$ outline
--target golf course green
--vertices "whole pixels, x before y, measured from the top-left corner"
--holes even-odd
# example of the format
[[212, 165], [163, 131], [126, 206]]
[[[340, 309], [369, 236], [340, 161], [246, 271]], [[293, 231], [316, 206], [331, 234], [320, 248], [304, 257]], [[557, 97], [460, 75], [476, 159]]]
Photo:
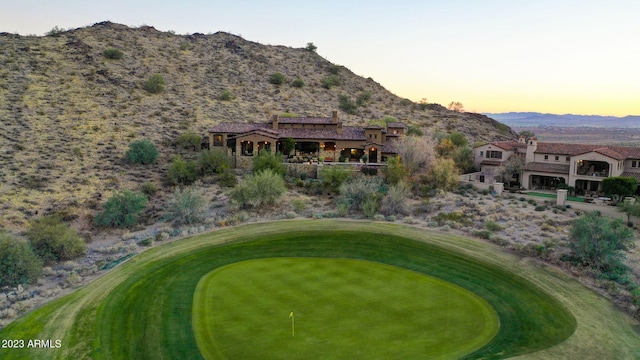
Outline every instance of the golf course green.
[[[402, 354], [396, 358], [474, 358], [493, 359], [519, 356], [530, 359], [638, 358], [640, 341], [633, 322], [603, 298], [558, 271], [502, 251], [499, 247], [466, 237], [396, 224], [332, 220], [259, 223], [223, 229], [155, 247], [130, 259], [78, 290], [19, 318], [0, 332], [0, 339], [60, 339], [60, 348], [0, 348], [1, 359], [159, 359], [183, 359], [394, 358], [391, 353]], [[367, 352], [374, 346], [378, 347], [378, 357]], [[291, 326], [295, 318], [295, 337]]]
[[[473, 293], [447, 282], [415, 272], [383, 264], [355, 260], [306, 258], [275, 258], [239, 262], [214, 271], [202, 278], [196, 289], [194, 300], [193, 321], [198, 347], [205, 358], [247, 359], [270, 358], [289, 359], [294, 354], [305, 359], [324, 358], [336, 359], [341, 358], [410, 358], [420, 353], [426, 358], [459, 358], [486, 344], [497, 333], [499, 324], [497, 315], [486, 301]], [[295, 339], [295, 319], [299, 328]]]

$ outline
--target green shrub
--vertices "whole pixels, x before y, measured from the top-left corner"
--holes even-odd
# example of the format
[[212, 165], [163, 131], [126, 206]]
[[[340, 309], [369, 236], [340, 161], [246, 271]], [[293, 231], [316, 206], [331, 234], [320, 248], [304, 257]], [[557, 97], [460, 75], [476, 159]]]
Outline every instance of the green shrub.
[[154, 182], [149, 181], [143, 183], [140, 187], [140, 191], [148, 197], [154, 196], [158, 189]]
[[491, 239], [492, 233], [491, 231], [487, 230], [482, 230], [480, 231], [475, 231], [473, 234], [478, 237], [488, 240]]
[[185, 51], [192, 50], [193, 49], [193, 45], [190, 43], [185, 41], [180, 44], [180, 49], [181, 51]]
[[151, 238], [147, 238], [142, 240], [137, 243], [140, 246], [147, 247], [152, 245], [153, 241], [153, 239]]
[[459, 187], [459, 181], [458, 172], [456, 168], [455, 163], [452, 159], [441, 158], [437, 160], [431, 169], [427, 178], [430, 184], [436, 189], [444, 191], [452, 191]]
[[290, 155], [291, 153], [295, 148], [295, 141], [292, 137], [288, 137], [284, 139], [282, 143], [284, 154], [285, 155]]
[[121, 50], [114, 48], [108, 48], [104, 50], [103, 54], [105, 58], [115, 60], [119, 60], [123, 58], [124, 54]]
[[493, 232], [500, 231], [503, 229], [500, 225], [492, 221], [486, 221], [484, 224], [485, 229], [486, 229]]
[[183, 148], [188, 148], [193, 147], [195, 151], [199, 151], [201, 146], [202, 138], [200, 135], [193, 131], [188, 131], [181, 134], [176, 140], [177, 145]]
[[537, 206], [533, 209], [536, 211], [542, 211], [546, 210], [546, 206], [540, 205]]
[[147, 138], [139, 140], [134, 141], [129, 144], [129, 148], [125, 154], [125, 158], [126, 162], [136, 164], [142, 164], [144, 165], [154, 163], [158, 156], [158, 152], [154, 144]]
[[147, 205], [147, 199], [145, 195], [141, 193], [128, 190], [126, 189], [119, 193], [114, 193], [107, 201], [104, 206], [103, 211], [97, 214], [94, 220], [98, 225], [112, 227], [128, 227], [136, 224], [138, 220], [138, 216]]
[[28, 284], [34, 282], [40, 276], [42, 269], [42, 264], [27, 243], [18, 240], [3, 232], [0, 232], [0, 288], [7, 286], [13, 287], [22, 284]]
[[459, 223], [468, 226], [474, 224], [471, 220], [465, 217], [463, 213], [457, 212], [440, 212], [432, 219], [437, 222], [440, 227], [450, 221]]
[[181, 190], [177, 189], [167, 200], [166, 207], [166, 219], [173, 222], [178, 225], [199, 223], [202, 222], [206, 215], [207, 205], [204, 195], [199, 191], [190, 187], [188, 187]]
[[161, 74], [154, 74], [145, 82], [144, 87], [145, 90], [153, 94], [155, 94], [163, 92], [164, 90], [165, 81]]
[[420, 137], [424, 136], [424, 132], [419, 126], [415, 125], [409, 125], [406, 134], [408, 136], [416, 136]]
[[285, 81], [286, 80], [285, 75], [279, 72], [274, 72], [269, 78], [269, 82], [274, 85], [278, 86], [283, 84]]
[[341, 66], [333, 64], [331, 64], [328, 69], [328, 72], [334, 75], [338, 75], [339, 74], [341, 70]]
[[334, 192], [338, 192], [341, 185], [351, 176], [351, 172], [343, 166], [324, 166], [320, 174], [320, 179], [324, 185], [328, 187]]
[[258, 173], [268, 169], [272, 170], [275, 173], [283, 177], [286, 173], [287, 169], [285, 164], [284, 166], [282, 155], [279, 153], [274, 153], [267, 151], [262, 151], [258, 156], [253, 157], [253, 172]]
[[46, 36], [57, 37], [58, 37], [67, 31], [57, 26], [54, 26], [51, 30], [46, 33]]
[[301, 213], [306, 209], [307, 205], [307, 201], [304, 199], [294, 199], [290, 202], [293, 207], [296, 213]]
[[298, 77], [294, 81], [293, 79], [292, 85], [293, 87], [300, 88], [304, 87], [304, 83], [303, 79], [302, 79]]
[[377, 177], [369, 177], [360, 175], [350, 179], [342, 184], [339, 189], [340, 197], [337, 203], [348, 204], [350, 209], [354, 211], [366, 211], [365, 215], [369, 215], [373, 216], [377, 211], [378, 203], [383, 194], [382, 192], [383, 186], [381, 179]]
[[629, 177], [609, 177], [602, 180], [602, 189], [604, 193], [610, 196], [617, 195], [622, 197], [627, 196], [632, 196], [636, 191], [638, 187], [638, 182], [635, 178]]
[[357, 114], [357, 110], [358, 106], [357, 105], [349, 96], [342, 94], [339, 97], [339, 109], [347, 113], [352, 115]]
[[382, 169], [386, 182], [391, 185], [394, 185], [404, 180], [408, 176], [409, 172], [406, 166], [402, 163], [398, 157], [390, 157], [387, 162], [387, 166]]
[[218, 178], [219, 184], [225, 187], [234, 187], [237, 183], [237, 179], [235, 175], [233, 173], [230, 168], [226, 168], [220, 175]]
[[63, 223], [59, 217], [55, 216], [44, 216], [30, 222], [26, 234], [29, 239], [30, 245], [36, 255], [40, 258], [47, 264], [63, 260], [70, 260], [85, 254], [87, 250], [85, 243], [76, 231]]
[[305, 50], [313, 52], [316, 52], [317, 48], [318, 47], [311, 42], [308, 42], [305, 48]]
[[381, 213], [388, 216], [393, 215], [409, 215], [409, 207], [407, 202], [409, 191], [405, 183], [401, 181], [394, 185], [390, 186], [387, 192], [382, 199], [381, 204]]
[[220, 95], [219, 99], [223, 101], [229, 101], [233, 99], [233, 95], [232, 95], [231, 91], [227, 90], [223, 90]]
[[335, 86], [339, 86], [340, 84], [340, 78], [336, 75], [325, 76], [321, 81], [322, 88], [329, 89]]
[[371, 91], [367, 90], [359, 94], [356, 99], [356, 105], [359, 107], [366, 105], [370, 100], [372, 95]]
[[180, 155], [173, 156], [171, 164], [169, 166], [167, 173], [167, 179], [169, 184], [174, 185], [189, 185], [195, 181], [197, 176], [196, 164], [192, 161], [186, 161], [182, 159]]
[[253, 208], [272, 205], [279, 201], [282, 196], [286, 191], [286, 187], [282, 176], [276, 173], [271, 169], [265, 169], [262, 171], [248, 175], [235, 187], [231, 193], [231, 199], [242, 208]]
[[197, 160], [197, 167], [200, 174], [204, 176], [216, 174], [223, 174], [227, 170], [231, 168], [231, 165], [229, 157], [227, 153], [224, 149], [215, 148], [208, 150], [204, 150], [199, 153]]

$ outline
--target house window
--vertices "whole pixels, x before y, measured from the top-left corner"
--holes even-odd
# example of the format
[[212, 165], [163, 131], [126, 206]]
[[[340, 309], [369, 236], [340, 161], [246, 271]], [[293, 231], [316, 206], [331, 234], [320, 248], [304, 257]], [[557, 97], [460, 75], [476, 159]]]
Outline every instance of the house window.
[[635, 160], [633, 160], [631, 164], [631, 166], [635, 168], [635, 167], [639, 167], [637, 166], [638, 164], [639, 163]]
[[502, 152], [500, 151], [487, 151], [487, 158], [498, 159], [502, 159]]
[[224, 146], [223, 141], [223, 135], [221, 134], [215, 134], [214, 137], [213, 142], [213, 146]]
[[559, 160], [559, 156], [555, 156], [555, 161], [558, 161]]
[[547, 156], [546, 154], [544, 157], [544, 160], [548, 160], [549, 158], [548, 154]]
[[570, 157], [568, 155], [565, 160], [568, 162], [570, 161]]
[[482, 151], [480, 151], [480, 157], [483, 157], [484, 156], [484, 152]]

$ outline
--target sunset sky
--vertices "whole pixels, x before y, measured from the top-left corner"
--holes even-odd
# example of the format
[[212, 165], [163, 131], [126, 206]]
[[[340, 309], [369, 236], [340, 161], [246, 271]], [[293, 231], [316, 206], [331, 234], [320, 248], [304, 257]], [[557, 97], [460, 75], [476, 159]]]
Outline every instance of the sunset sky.
[[0, 32], [42, 35], [55, 26], [67, 29], [87, 26], [106, 20], [131, 26], [149, 25], [163, 31], [172, 30], [179, 34], [229, 32], [263, 44], [303, 47], [310, 41], [318, 47], [317, 52], [331, 62], [345, 66], [359, 75], [372, 78], [397, 95], [418, 101], [422, 98], [445, 105], [453, 101], [462, 102], [466, 111], [485, 112], [534, 111], [538, 112], [610, 115], [640, 115], [640, 0], [579, 1], [559, 0], [521, 1], [517, 0], [367, 1], [331, 0], [308, 2], [299, 1], [211, 0], [154, 1], [116, 0], [0, 0]]

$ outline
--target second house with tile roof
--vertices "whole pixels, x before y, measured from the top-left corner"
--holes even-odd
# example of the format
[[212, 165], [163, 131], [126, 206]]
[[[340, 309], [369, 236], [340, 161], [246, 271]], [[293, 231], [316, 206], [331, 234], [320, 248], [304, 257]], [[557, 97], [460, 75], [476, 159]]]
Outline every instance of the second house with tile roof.
[[476, 174], [478, 180], [484, 182], [500, 181], [500, 168], [512, 157], [521, 157], [523, 165], [521, 171], [517, 176], [521, 187], [525, 189], [555, 189], [563, 184], [574, 187], [579, 194], [599, 194], [602, 190], [602, 180], [608, 177], [622, 176], [640, 179], [640, 148], [636, 147], [612, 146], [589, 144], [575, 144], [540, 142], [536, 138], [526, 139], [522, 137], [517, 141], [504, 141], [485, 144], [474, 148], [475, 167], [481, 171]]

